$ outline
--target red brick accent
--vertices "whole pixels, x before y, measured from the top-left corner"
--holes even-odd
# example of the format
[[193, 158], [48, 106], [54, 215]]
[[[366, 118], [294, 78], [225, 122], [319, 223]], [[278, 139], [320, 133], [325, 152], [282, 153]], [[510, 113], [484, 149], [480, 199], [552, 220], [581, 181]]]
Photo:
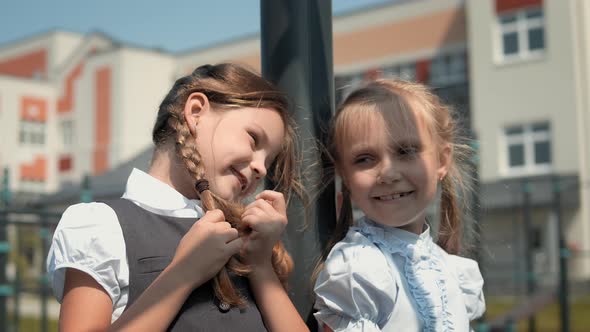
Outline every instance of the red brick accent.
[[381, 72], [379, 69], [374, 68], [367, 70], [364, 74], [364, 79], [368, 81], [370, 81], [378, 79], [380, 76], [381, 78]]
[[521, 9], [526, 7], [537, 6], [543, 6], [543, 0], [496, 0], [496, 12], [499, 13], [516, 10]]
[[416, 63], [416, 80], [421, 83], [428, 83], [430, 71], [430, 65], [431, 61], [429, 60], [421, 60]]
[[59, 172], [66, 172], [72, 169], [73, 166], [72, 157], [71, 155], [63, 155], [65, 156], [61, 156], [58, 162], [58, 168]]

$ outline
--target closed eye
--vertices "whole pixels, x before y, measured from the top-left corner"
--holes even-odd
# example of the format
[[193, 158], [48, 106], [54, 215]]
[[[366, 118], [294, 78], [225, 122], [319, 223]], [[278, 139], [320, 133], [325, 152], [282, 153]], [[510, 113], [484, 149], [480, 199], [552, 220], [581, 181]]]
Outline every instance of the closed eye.
[[258, 136], [255, 132], [249, 131], [248, 130], [248, 135], [250, 136], [252, 140], [253, 146], [258, 146], [258, 142], [259, 142]]

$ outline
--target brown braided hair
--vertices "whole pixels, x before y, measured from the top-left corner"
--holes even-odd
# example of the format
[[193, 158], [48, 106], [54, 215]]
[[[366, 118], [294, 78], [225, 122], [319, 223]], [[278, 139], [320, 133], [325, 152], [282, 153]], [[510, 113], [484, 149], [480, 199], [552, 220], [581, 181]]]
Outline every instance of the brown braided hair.
[[[269, 172], [271, 182], [275, 185], [275, 190], [282, 192], [288, 203], [293, 193], [301, 198], [305, 197], [297, 166], [298, 149], [293, 121], [288, 112], [289, 105], [286, 96], [272, 84], [252, 71], [239, 65], [226, 63], [224, 64], [199, 66], [192, 74], [178, 79], [160, 105], [155, 125], [152, 134], [152, 139], [157, 149], [163, 147], [170, 140], [174, 140], [176, 156], [182, 161], [197, 186], [204, 178], [205, 172], [195, 140], [188, 127], [183, 111], [186, 102], [190, 95], [197, 92], [203, 93], [216, 110], [233, 109], [244, 107], [262, 108], [275, 110], [281, 115], [285, 128], [285, 134], [282, 147]], [[226, 265], [213, 279], [214, 293], [220, 301], [235, 306], [242, 306], [246, 303], [230, 279], [228, 270], [238, 275], [247, 275], [250, 271], [249, 267], [240, 261], [239, 257], [233, 256]], [[223, 211], [226, 220], [242, 234], [247, 231], [242, 225], [241, 216], [244, 208], [241, 204], [228, 201], [218, 196], [207, 187], [198, 193], [204, 210], [219, 209]], [[275, 272], [285, 288], [287, 287], [287, 279], [293, 268], [293, 262], [280, 240], [273, 248], [272, 261]]]

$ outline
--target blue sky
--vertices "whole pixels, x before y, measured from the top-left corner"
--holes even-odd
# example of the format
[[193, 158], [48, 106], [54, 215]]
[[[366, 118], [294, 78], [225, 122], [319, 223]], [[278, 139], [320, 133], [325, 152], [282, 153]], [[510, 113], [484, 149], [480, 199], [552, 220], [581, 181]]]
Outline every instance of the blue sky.
[[[98, 30], [107, 34], [116, 40], [144, 47], [155, 47], [174, 52], [184, 51], [259, 32], [260, 27], [259, 0], [173, 0], [165, 1], [143, 0], [11, 0], [4, 0], [0, 5], [0, 47], [17, 40], [55, 29], [84, 33]], [[393, 0], [331, 0], [335, 15], [369, 6]]]

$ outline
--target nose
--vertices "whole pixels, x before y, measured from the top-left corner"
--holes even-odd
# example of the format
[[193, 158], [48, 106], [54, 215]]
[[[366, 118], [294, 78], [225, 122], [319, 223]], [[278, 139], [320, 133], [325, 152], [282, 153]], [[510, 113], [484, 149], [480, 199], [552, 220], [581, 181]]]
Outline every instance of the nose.
[[381, 162], [381, 166], [378, 173], [377, 178], [378, 183], [383, 184], [390, 184], [400, 180], [401, 176], [400, 170], [398, 168], [399, 165], [395, 164], [391, 157], [385, 157]]
[[253, 174], [256, 179], [259, 180], [265, 177], [267, 173], [267, 171], [264, 160], [263, 158], [255, 158], [250, 164], [251, 169], [253, 170]]

